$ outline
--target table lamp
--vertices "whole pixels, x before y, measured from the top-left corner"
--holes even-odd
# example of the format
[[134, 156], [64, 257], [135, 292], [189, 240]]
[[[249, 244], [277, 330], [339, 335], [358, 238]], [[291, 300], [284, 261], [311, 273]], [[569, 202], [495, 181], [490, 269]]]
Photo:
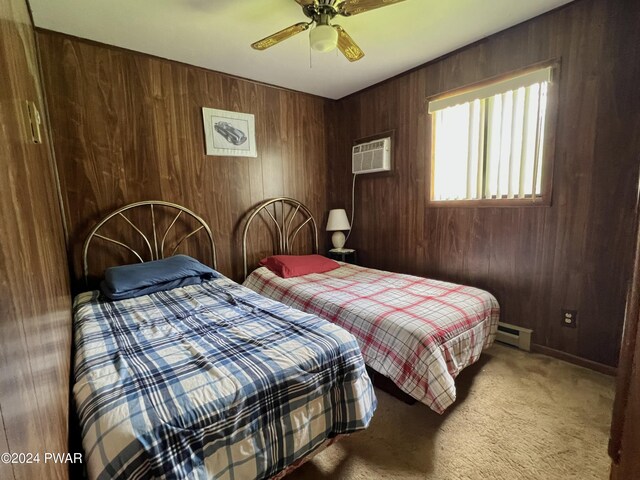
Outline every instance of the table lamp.
[[351, 228], [345, 209], [332, 209], [329, 213], [328, 223], [327, 221], [326, 231], [333, 231], [332, 240], [333, 247], [336, 249], [343, 249], [346, 239], [343, 231], [347, 231]]

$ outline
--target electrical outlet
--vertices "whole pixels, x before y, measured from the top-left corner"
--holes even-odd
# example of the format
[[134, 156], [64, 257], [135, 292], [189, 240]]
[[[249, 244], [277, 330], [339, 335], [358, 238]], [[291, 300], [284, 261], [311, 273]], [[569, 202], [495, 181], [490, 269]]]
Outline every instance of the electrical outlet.
[[577, 314], [578, 314], [577, 310], [572, 310], [562, 309], [562, 324], [564, 327], [575, 328], [577, 327]]

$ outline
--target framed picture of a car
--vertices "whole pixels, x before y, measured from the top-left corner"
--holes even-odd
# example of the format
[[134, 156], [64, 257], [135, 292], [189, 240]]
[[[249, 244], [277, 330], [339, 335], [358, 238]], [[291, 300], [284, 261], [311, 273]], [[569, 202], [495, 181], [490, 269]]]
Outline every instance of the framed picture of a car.
[[236, 156], [257, 157], [257, 151], [255, 141], [255, 120], [253, 114], [242, 113], [203, 107], [202, 110], [205, 135], [206, 151], [206, 155], [223, 156]]

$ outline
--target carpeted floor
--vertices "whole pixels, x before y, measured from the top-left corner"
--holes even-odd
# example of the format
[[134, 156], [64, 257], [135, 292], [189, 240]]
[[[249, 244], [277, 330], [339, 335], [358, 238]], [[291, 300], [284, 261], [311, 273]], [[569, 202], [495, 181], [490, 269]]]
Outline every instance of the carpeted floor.
[[483, 354], [479, 362], [463, 371], [457, 379], [458, 398], [442, 417], [421, 404], [408, 405], [377, 389], [378, 408], [368, 429], [343, 439], [288, 476], [287, 480], [310, 479], [338, 479], [353, 480], [396, 479], [478, 480], [483, 479], [509, 480], [526, 479], [544, 480], [587, 479], [608, 479], [609, 462], [606, 450], [614, 391], [614, 378], [545, 356], [525, 353], [502, 345], [495, 345]]

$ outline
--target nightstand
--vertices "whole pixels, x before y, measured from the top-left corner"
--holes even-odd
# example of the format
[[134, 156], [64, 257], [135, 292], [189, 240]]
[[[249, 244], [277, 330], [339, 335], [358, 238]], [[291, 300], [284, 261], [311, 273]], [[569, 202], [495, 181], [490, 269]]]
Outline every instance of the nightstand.
[[357, 264], [357, 253], [355, 249], [341, 248], [333, 248], [335, 249], [330, 249], [328, 253], [328, 257], [332, 259], [341, 261], [346, 263]]

